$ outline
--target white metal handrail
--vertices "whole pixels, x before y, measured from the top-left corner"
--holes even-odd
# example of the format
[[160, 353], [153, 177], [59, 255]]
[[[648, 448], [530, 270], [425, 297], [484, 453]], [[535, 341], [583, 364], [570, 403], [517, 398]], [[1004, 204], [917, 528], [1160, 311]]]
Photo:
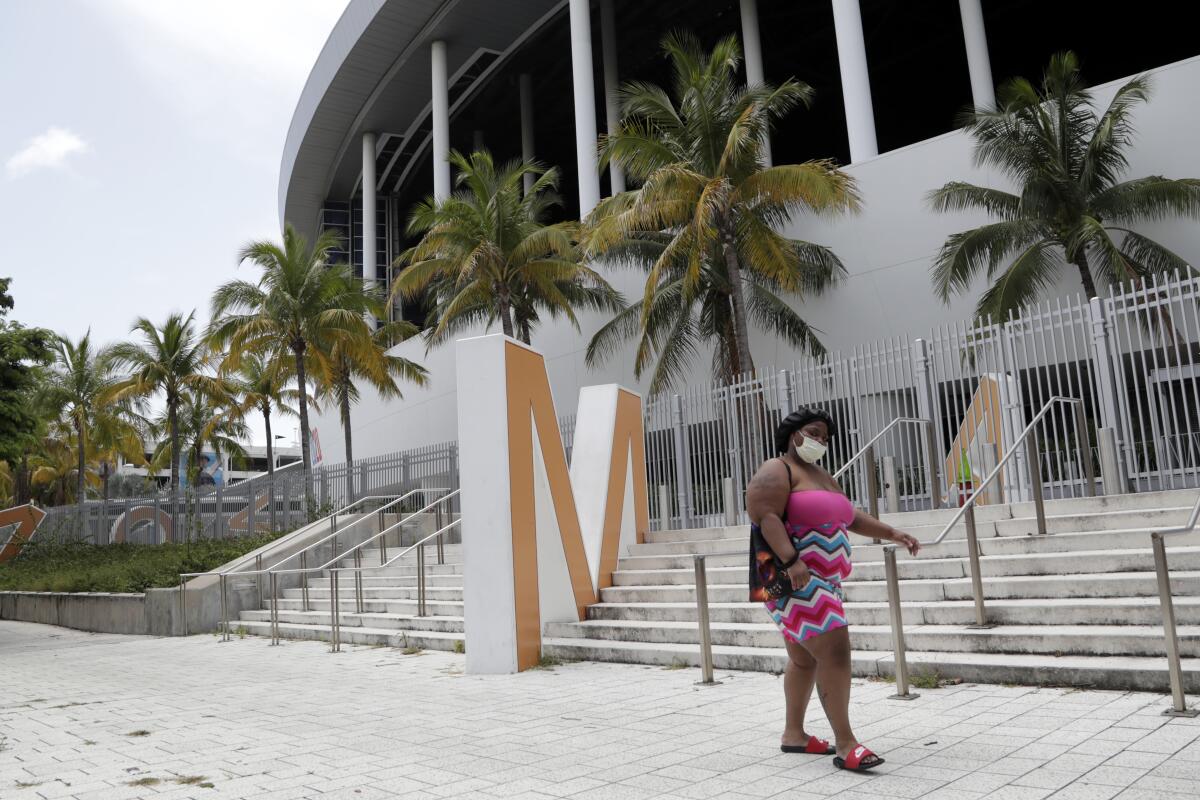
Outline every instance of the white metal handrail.
[[1156, 574], [1164, 623], [1164, 632], [1169, 678], [1172, 696], [1172, 706], [1163, 713], [1170, 716], [1195, 717], [1200, 715], [1200, 710], [1187, 708], [1180, 657], [1179, 646], [1165, 542], [1166, 537], [1194, 531], [1200, 521], [1200, 497], [1198, 497], [1185, 524], [1174, 528], [1165, 529], [1151, 533], [1151, 543], [1155, 562]]
[[934, 436], [934, 430], [930, 420], [921, 418], [899, 417], [890, 422], [842, 465], [832, 476], [837, 481], [853, 464], [862, 459], [866, 466], [866, 471], [868, 502], [868, 513], [878, 518], [879, 512], [878, 502], [879, 496], [878, 477], [876, 471], [874, 453], [875, 443], [893, 429], [903, 424], [923, 426], [926, 431], [926, 440], [927, 464], [931, 507], [935, 509], [940, 508], [940, 494], [937, 477]]
[[[933, 541], [921, 544], [935, 545], [941, 543], [960, 520], [965, 518], [969, 565], [976, 620], [969, 628], [979, 629], [992, 627], [987, 620], [975, 519], [975, 508], [985, 489], [992, 484], [1023, 445], [1029, 457], [1027, 461], [1034, 500], [1038, 535], [1047, 533], [1044, 504], [1044, 489], [1041, 478], [1037, 444], [1037, 426], [1053, 407], [1065, 404], [1074, 407], [1077, 446], [1087, 457], [1081, 459], [1085, 466], [1085, 483], [1088, 496], [1095, 496], [1095, 477], [1086, 440], [1083, 402], [1076, 398], [1056, 396], [1049, 399], [1027, 425], [997, 464]], [[896, 699], [908, 699], [916, 696], [909, 692], [902, 614], [896, 559], [897, 544], [884, 545], [884, 559], [893, 641], [897, 689]]]

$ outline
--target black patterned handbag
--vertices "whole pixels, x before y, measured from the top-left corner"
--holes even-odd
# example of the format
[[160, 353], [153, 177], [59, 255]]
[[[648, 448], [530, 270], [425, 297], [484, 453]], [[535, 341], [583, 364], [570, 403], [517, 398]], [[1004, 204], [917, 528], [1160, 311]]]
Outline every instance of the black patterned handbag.
[[751, 602], [765, 602], [778, 599], [792, 593], [793, 586], [780, 561], [775, 556], [757, 524], [752, 524], [750, 540], [749, 587], [749, 598]]

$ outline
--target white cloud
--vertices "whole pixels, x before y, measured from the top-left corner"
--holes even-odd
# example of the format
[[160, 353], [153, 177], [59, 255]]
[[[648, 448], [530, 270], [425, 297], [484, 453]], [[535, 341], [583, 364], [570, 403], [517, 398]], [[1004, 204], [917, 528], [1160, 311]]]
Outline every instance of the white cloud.
[[17, 177], [42, 168], [60, 169], [64, 167], [69, 157], [86, 152], [90, 149], [89, 145], [77, 135], [66, 129], [52, 126], [47, 131], [32, 138], [26, 146], [9, 158], [5, 165], [9, 178]]

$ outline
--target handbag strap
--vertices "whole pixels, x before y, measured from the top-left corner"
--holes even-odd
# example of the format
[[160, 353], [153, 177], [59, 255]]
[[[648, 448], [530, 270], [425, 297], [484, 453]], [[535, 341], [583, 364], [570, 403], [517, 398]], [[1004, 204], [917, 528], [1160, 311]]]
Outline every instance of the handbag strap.
[[[778, 458], [785, 467], [788, 475], [789, 501], [790, 500], [791, 488], [793, 484], [793, 479], [791, 467], [783, 457]], [[785, 505], [783, 512], [780, 516], [781, 521], [786, 521], [787, 517], [787, 502]]]

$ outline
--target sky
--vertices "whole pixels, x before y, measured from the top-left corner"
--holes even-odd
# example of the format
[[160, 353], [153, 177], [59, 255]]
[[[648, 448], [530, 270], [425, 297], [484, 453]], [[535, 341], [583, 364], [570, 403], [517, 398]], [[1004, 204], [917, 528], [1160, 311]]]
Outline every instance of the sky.
[[90, 329], [95, 343], [125, 340], [136, 317], [162, 322], [172, 311], [195, 312], [202, 326], [207, 323], [212, 289], [235, 277], [255, 279], [255, 269], [236, 265], [236, 252], [248, 240], [279, 237], [277, 194], [280, 157], [293, 110], [309, 71], [348, 0], [0, 0], [0, 234], [8, 251], [0, 275], [12, 276], [15, 308], [9, 318], [78, 338]]

